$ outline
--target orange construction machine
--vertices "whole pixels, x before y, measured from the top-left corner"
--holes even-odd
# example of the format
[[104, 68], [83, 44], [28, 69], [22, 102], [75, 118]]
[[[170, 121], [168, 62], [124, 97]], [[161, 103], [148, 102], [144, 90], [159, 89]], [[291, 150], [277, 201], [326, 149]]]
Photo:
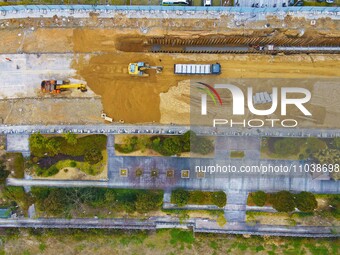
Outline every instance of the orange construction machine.
[[80, 89], [81, 92], [86, 92], [87, 90], [86, 85], [82, 84], [71, 84], [69, 80], [61, 80], [63, 81], [57, 80], [43, 80], [41, 83], [41, 91], [45, 93], [49, 93], [58, 94], [63, 91], [65, 91], [69, 89], [74, 89], [72, 88]]

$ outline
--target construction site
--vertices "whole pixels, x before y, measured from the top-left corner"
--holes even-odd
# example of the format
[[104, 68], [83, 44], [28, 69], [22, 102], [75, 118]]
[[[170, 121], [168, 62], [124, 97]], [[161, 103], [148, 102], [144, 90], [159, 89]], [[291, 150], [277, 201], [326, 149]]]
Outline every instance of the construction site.
[[[340, 73], [340, 20], [339, 15], [279, 13], [256, 15], [244, 13], [209, 12], [193, 13], [178, 11], [124, 11], [102, 12], [96, 10], [84, 13], [66, 12], [41, 14], [33, 12], [27, 14], [17, 13], [10, 13], [0, 16], [0, 98], [0, 117], [3, 124], [91, 124], [104, 122], [103, 112], [109, 122], [132, 123], [190, 124], [190, 79], [200, 80], [210, 78], [212, 73], [201, 71], [178, 73], [174, 70], [176, 64], [210, 65], [216, 63], [220, 64], [219, 74], [212, 77], [221, 79], [270, 78], [290, 79], [295, 78], [338, 78]], [[339, 88], [332, 85], [326, 89], [316, 86], [312, 88], [318, 94], [313, 102], [322, 116], [317, 124], [323, 127], [337, 128], [336, 121], [340, 116], [338, 99], [334, 96], [339, 94]]]

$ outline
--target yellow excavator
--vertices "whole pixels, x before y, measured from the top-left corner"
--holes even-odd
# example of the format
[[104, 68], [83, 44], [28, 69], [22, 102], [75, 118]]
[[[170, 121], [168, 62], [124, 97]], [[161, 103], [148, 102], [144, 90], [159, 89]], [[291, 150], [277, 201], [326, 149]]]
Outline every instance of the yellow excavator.
[[144, 63], [146, 62], [138, 62], [136, 63], [130, 63], [128, 67], [128, 71], [129, 75], [134, 76], [144, 77], [148, 77], [150, 75], [144, 71], [151, 69], [157, 70], [156, 71], [156, 73], [161, 73], [163, 69], [163, 67], [161, 66], [149, 66], [151, 65]]
[[87, 90], [87, 88], [85, 84], [75, 84], [77, 83], [71, 84], [69, 80], [61, 80], [63, 81], [57, 80], [43, 80], [41, 83], [41, 91], [45, 93], [59, 94], [60, 92], [65, 91], [69, 89], [74, 89], [74, 88], [78, 89], [82, 92], [86, 92]]

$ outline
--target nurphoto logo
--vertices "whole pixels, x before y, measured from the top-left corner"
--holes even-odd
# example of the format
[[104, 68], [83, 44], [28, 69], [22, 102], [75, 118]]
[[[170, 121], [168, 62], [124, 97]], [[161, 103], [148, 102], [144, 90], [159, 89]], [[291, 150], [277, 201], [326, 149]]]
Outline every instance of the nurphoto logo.
[[[253, 93], [253, 87], [249, 85], [246, 89], [246, 96], [240, 87], [232, 84], [217, 84], [211, 85], [201, 82], [196, 82], [204, 87], [196, 87], [200, 91], [201, 107], [201, 115], [203, 116], [208, 115], [208, 94], [216, 107], [218, 100], [220, 107], [232, 107], [232, 116], [245, 116], [245, 110], [247, 107], [250, 113], [256, 116], [268, 116], [275, 113], [279, 107], [281, 117], [287, 116], [287, 106], [291, 105], [295, 107], [305, 116], [312, 116], [312, 114], [305, 105], [307, 103], [311, 100], [311, 93], [308, 89], [300, 87], [272, 87], [270, 93]], [[236, 121], [231, 119], [214, 118], [212, 123], [215, 128], [218, 125], [224, 125], [250, 127], [254, 127], [256, 128], [265, 126], [267, 124], [273, 128], [278, 121], [282, 127], [296, 127], [298, 123], [297, 119], [288, 118], [280, 119], [276, 118], [254, 119], [245, 119]], [[223, 103], [220, 93], [221, 89], [226, 90], [231, 96], [231, 106]], [[263, 108], [261, 102], [268, 105], [265, 109], [260, 109], [255, 105], [259, 105]]]

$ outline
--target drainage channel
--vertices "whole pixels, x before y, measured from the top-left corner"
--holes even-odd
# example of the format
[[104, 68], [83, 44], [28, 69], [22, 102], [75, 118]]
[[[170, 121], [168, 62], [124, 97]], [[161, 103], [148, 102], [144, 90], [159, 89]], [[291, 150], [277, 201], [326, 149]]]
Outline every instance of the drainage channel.
[[168, 45], [152, 45], [150, 51], [156, 53], [198, 53], [219, 54], [226, 53], [239, 54], [243, 54], [247, 53], [252, 54], [274, 54], [283, 53], [287, 54], [310, 53], [337, 54], [340, 54], [340, 47], [332, 46], [326, 46], [318, 47], [314, 46], [308, 47], [284, 46], [279, 46], [275, 47], [274, 45], [258, 46], [253, 47], [245, 46], [184, 46], [180, 47], [176, 46], [175, 47]]

